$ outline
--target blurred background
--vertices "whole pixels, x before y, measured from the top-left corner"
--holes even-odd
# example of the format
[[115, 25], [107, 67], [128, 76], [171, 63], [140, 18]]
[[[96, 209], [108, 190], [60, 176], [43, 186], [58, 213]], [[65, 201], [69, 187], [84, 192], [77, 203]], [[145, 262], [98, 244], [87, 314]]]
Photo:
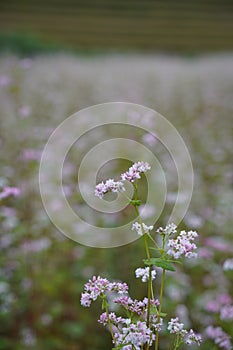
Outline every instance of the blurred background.
[[[200, 349], [206, 350], [219, 348], [206, 334], [207, 326], [221, 327], [227, 336], [232, 337], [232, 311], [224, 317], [220, 313], [223, 307], [232, 310], [232, 271], [223, 271], [224, 260], [233, 257], [232, 248], [232, 192], [233, 172], [232, 168], [233, 56], [233, 2], [229, 0], [164, 1], [148, 0], [48, 0], [34, 1], [0, 0], [0, 166], [0, 221], [1, 225], [0, 248], [0, 318], [1, 326], [0, 349], [9, 350], [39, 349], [63, 350], [88, 350], [111, 349], [110, 335], [97, 321], [100, 309], [98, 302], [89, 309], [80, 307], [80, 296], [85, 282], [94, 274], [128, 282], [133, 298], [144, 298], [145, 286], [134, 278], [134, 268], [141, 266], [144, 255], [140, 240], [120, 248], [100, 249], [85, 247], [64, 237], [52, 224], [46, 214], [41, 201], [38, 183], [38, 172], [41, 153], [50, 134], [65, 118], [85, 107], [104, 102], [123, 101], [141, 104], [154, 109], [166, 117], [180, 132], [191, 154], [195, 176], [193, 198], [181, 228], [198, 230], [199, 234], [200, 257], [197, 261], [177, 268], [176, 276], [168, 275], [164, 304], [170, 317], [177, 315], [190, 327], [201, 333], [205, 339]], [[126, 221], [124, 212], [110, 222], [104, 215], [90, 210], [79, 194], [77, 180], [78, 160], [100, 139], [122, 136], [136, 140], [154, 152], [166, 171], [168, 190], [165, 208], [157, 225], [163, 225], [174, 203], [178, 177], [173, 175], [171, 161], [166, 151], [156, 139], [136, 130], [101, 129], [87, 135], [67, 159], [64, 180], [67, 197], [73, 208], [86, 220], [98, 225], [115, 226]], [[130, 166], [129, 162], [115, 160], [102, 171], [104, 177], [115, 177]], [[171, 349], [171, 344], [162, 336], [161, 350]], [[17, 188], [9, 193], [8, 187]], [[231, 349], [227, 342], [224, 349]]]
[[1, 45], [21, 50], [37, 50], [43, 47], [53, 47], [69, 48], [87, 51], [113, 50], [157, 52], [188, 53], [228, 51], [232, 49], [233, 37], [233, 4], [231, 0], [198, 0], [194, 1], [180, 0], [175, 2], [171, 0], [160, 1], [156, 0], [117, 0], [69, 0], [65, 1], [61, 0], [36, 1], [32, 0], [12, 0], [6, 1], [2, 0], [0, 6], [0, 13]]

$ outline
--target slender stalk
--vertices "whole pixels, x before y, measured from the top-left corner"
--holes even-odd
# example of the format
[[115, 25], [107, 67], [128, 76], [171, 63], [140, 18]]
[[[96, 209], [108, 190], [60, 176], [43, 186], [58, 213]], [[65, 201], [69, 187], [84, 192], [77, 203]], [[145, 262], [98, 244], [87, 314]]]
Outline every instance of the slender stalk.
[[[165, 269], [163, 269], [162, 274], [161, 280], [160, 295], [160, 303], [158, 313], [158, 323], [160, 323], [161, 317], [162, 306], [163, 296], [164, 289], [165, 275]], [[156, 333], [155, 350], [158, 350], [159, 338], [159, 332], [157, 329]]]
[[[160, 323], [161, 317], [162, 308], [163, 296], [164, 291], [165, 275], [165, 269], [163, 269], [162, 272], [161, 280], [160, 291], [160, 295], [159, 299], [160, 303], [158, 313], [158, 324]], [[159, 332], [157, 329], [156, 333], [155, 348], [155, 350], [158, 350], [159, 342]], [[165, 235], [162, 235], [162, 256], [164, 255], [165, 241]]]
[[108, 323], [107, 321], [109, 328], [109, 330], [114, 344], [114, 336], [111, 322], [109, 318], [109, 313], [108, 304], [105, 297], [104, 298], [105, 302], [104, 300], [105, 309], [107, 317]]
[[[149, 328], [150, 322], [150, 315], [151, 303], [152, 285], [152, 277], [151, 275], [152, 269], [151, 265], [149, 268], [149, 276], [147, 286], [147, 297], [148, 301], [147, 308], [147, 325]], [[148, 261], [151, 259], [150, 254], [147, 235], [144, 231], [143, 227], [143, 223], [137, 205], [134, 206], [140, 224], [142, 229], [144, 244]], [[137, 200], [137, 185], [133, 186], [135, 187], [135, 200]], [[148, 350], [149, 348], [149, 343], [147, 348]]]

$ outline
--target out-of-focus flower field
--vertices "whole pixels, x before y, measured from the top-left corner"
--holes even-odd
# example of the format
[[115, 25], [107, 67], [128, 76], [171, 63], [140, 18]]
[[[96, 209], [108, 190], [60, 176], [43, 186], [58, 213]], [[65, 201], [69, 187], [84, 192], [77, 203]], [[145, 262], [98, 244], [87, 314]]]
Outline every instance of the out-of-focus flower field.
[[[134, 278], [134, 269], [140, 265], [144, 253], [138, 241], [122, 247], [107, 249], [85, 247], [65, 237], [51, 223], [43, 207], [39, 192], [38, 173], [41, 153], [50, 134], [66, 117], [83, 108], [104, 102], [121, 101], [137, 103], [154, 109], [166, 117], [180, 132], [191, 154], [195, 178], [193, 197], [188, 211], [181, 226], [185, 228], [197, 230], [199, 234], [199, 258], [182, 266], [178, 266], [176, 275], [167, 275], [164, 305], [169, 316], [178, 315], [185, 324], [201, 333], [204, 339], [200, 349], [231, 349], [228, 337], [233, 337], [233, 261], [225, 261], [233, 258], [233, 198], [232, 194], [233, 174], [232, 162], [233, 138], [232, 118], [233, 108], [233, 58], [231, 54], [190, 58], [185, 58], [147, 55], [112, 55], [88, 57], [79, 57], [63, 54], [22, 58], [10, 55], [0, 57], [0, 144], [1, 148], [0, 199], [1, 208], [0, 215], [1, 228], [0, 245], [1, 250], [0, 267], [0, 318], [1, 326], [0, 349], [8, 350], [47, 350], [111, 349], [112, 345], [107, 331], [97, 322], [99, 305], [97, 301], [89, 310], [80, 307], [80, 295], [87, 280], [94, 274], [117, 280], [125, 281], [133, 288], [132, 297], [141, 298], [145, 295], [144, 286]], [[77, 159], [71, 155], [67, 161], [66, 191], [72, 205], [76, 206], [86, 220], [91, 220], [95, 224], [102, 224], [106, 216], [100, 217], [99, 212], [94, 216], [90, 213], [77, 190]], [[159, 144], [148, 136], [135, 132], [134, 139], [152, 149], [158, 147], [157, 158], [165, 164], [170, 163]], [[169, 177], [169, 164], [167, 164], [169, 184], [166, 207], [170, 207], [174, 201], [174, 190], [173, 179]], [[127, 168], [127, 164], [115, 161], [109, 168], [109, 176]], [[82, 139], [83, 151], [92, 144], [95, 133]], [[165, 337], [161, 344], [161, 350], [170, 349]], [[158, 225], [163, 225], [167, 210], [159, 220]], [[125, 128], [124, 137], [129, 132]]]

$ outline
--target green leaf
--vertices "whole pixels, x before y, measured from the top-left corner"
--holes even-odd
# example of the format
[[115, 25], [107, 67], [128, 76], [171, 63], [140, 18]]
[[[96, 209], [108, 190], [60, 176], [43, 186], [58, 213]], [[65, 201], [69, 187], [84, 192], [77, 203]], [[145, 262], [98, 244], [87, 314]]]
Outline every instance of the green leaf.
[[166, 270], [173, 271], [175, 271], [175, 269], [171, 263], [170, 260], [166, 260], [161, 258], [151, 258], [150, 260], [146, 259], [147, 260], [143, 260], [145, 264], [149, 266], [154, 265], [158, 267], [160, 267]]

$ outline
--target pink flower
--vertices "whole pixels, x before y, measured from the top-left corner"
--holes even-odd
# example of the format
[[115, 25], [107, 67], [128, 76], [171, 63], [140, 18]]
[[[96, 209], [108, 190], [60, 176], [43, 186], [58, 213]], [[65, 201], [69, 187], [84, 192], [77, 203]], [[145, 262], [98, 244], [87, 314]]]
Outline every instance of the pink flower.
[[5, 186], [0, 194], [0, 200], [8, 197], [12, 195], [12, 196], [17, 197], [19, 196], [21, 192], [19, 188], [15, 187], [13, 187]]
[[109, 179], [105, 182], [106, 183], [102, 182], [97, 185], [96, 184], [95, 192], [95, 196], [100, 197], [98, 198], [102, 199], [104, 195], [105, 194], [108, 192], [114, 192], [116, 193], [121, 191], [125, 191], [125, 189], [123, 183], [119, 181], [115, 182], [113, 179]]
[[138, 162], [133, 164], [133, 166], [128, 169], [129, 170], [122, 174], [121, 173], [121, 177], [122, 181], [128, 181], [132, 183], [135, 182], [136, 179], [140, 179], [141, 178], [140, 174], [145, 172], [151, 169], [149, 163], [140, 161]]
[[177, 259], [184, 255], [189, 258], [196, 257], [198, 253], [192, 252], [197, 248], [195, 243], [193, 243], [193, 241], [198, 235], [196, 231], [191, 231], [185, 232], [187, 231], [181, 231], [179, 235], [178, 235], [176, 239], [170, 239], [168, 242], [168, 247], [170, 248], [167, 253], [171, 256]]
[[88, 307], [90, 306], [92, 301], [94, 301], [100, 296], [109, 292], [115, 292], [121, 294], [127, 293], [128, 289], [128, 287], [126, 283], [116, 282], [111, 282], [109, 281], [105, 278], [93, 276], [92, 280], [90, 279], [85, 285], [85, 291], [81, 296], [81, 305], [84, 306]]
[[23, 106], [21, 106], [18, 110], [19, 117], [20, 115], [22, 118], [26, 118], [30, 116], [31, 112], [31, 107], [27, 105]]
[[205, 331], [206, 334], [208, 338], [213, 339], [215, 344], [222, 348], [226, 350], [230, 350], [232, 349], [232, 345], [230, 341], [230, 336], [223, 331], [221, 327], [218, 327], [208, 326]]

